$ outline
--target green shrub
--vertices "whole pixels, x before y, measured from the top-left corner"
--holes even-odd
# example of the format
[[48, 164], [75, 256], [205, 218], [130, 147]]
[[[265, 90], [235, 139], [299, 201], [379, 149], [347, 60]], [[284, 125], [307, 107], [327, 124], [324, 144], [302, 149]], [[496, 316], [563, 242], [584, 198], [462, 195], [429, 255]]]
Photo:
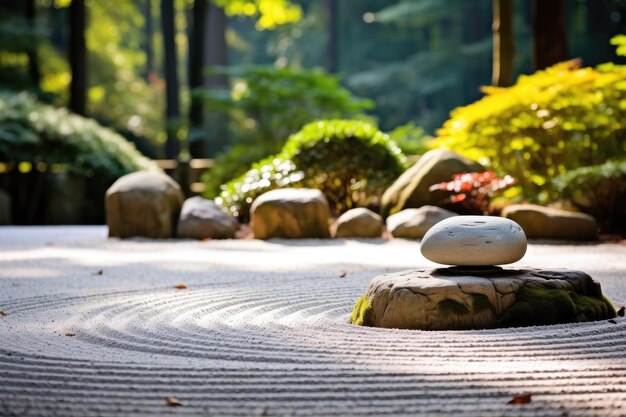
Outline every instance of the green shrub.
[[38, 163], [61, 165], [69, 172], [83, 176], [91, 177], [98, 173], [112, 179], [133, 171], [145, 169], [158, 169], [154, 163], [141, 155], [131, 143], [116, 133], [101, 126], [93, 120], [71, 113], [65, 109], [43, 104], [27, 93], [0, 93], [0, 162], [24, 162], [34, 165]]
[[216, 201], [233, 214], [243, 219], [247, 219], [250, 206], [256, 197], [272, 189], [290, 187], [303, 187], [320, 189], [325, 195], [333, 211], [338, 214], [356, 206], [363, 206], [377, 202], [384, 191], [406, 168], [406, 159], [398, 147], [374, 125], [366, 122], [354, 120], [320, 120], [306, 125], [298, 132], [290, 136], [280, 153], [269, 157], [253, 165], [252, 169], [240, 177], [226, 184]]
[[580, 167], [597, 165], [616, 158], [623, 158], [626, 152], [626, 71], [623, 67], [607, 64], [594, 68], [580, 68], [577, 60], [559, 64], [531, 75], [520, 77], [515, 85], [507, 88], [488, 87], [484, 89], [486, 96], [477, 102], [453, 111], [450, 118], [438, 132], [438, 144], [461, 153], [495, 169], [499, 175], [510, 175], [516, 178], [525, 197], [535, 201], [542, 202], [558, 199], [560, 195], [550, 179]]
[[553, 180], [554, 186], [565, 197], [570, 199], [579, 209], [592, 215], [599, 221], [605, 230], [620, 230], [626, 233], [626, 159], [619, 161], [610, 161], [599, 165], [584, 167], [569, 171]]
[[423, 128], [418, 126], [413, 122], [407, 122], [409, 123], [395, 127], [392, 131], [388, 132], [391, 140], [396, 143], [399, 148], [407, 155], [422, 155], [432, 148], [430, 145], [433, 139], [431, 136], [426, 134]]
[[[307, 123], [319, 119], [346, 118], [353, 117], [364, 110], [373, 107], [370, 101], [355, 97], [347, 90], [340, 85], [336, 77], [319, 70], [278, 69], [273, 67], [239, 66], [233, 66], [224, 68], [214, 68], [209, 72], [214, 75], [229, 77], [231, 84], [230, 89], [194, 89], [193, 98], [204, 102], [205, 111], [211, 114], [222, 114], [229, 121], [228, 136], [230, 147], [216, 156], [216, 167], [203, 176], [203, 181], [206, 186], [206, 196], [212, 198], [219, 193], [220, 185], [246, 172], [252, 163], [279, 151], [287, 138]], [[214, 126], [207, 126], [207, 130], [213, 129], [213, 136], [219, 135]], [[204, 136], [202, 132], [196, 132], [196, 136]]]

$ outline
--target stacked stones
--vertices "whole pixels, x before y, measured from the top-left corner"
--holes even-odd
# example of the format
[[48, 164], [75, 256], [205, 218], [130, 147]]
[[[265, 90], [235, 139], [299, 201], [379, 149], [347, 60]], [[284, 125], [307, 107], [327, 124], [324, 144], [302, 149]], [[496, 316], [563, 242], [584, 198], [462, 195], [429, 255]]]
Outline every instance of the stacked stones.
[[516, 262], [524, 256], [527, 244], [525, 235], [520, 226], [509, 219], [485, 216], [457, 216], [440, 221], [425, 234], [421, 246], [421, 253], [429, 260], [452, 267], [433, 269], [416, 269], [378, 276], [371, 281], [365, 295], [359, 299], [349, 321], [354, 324], [378, 327], [428, 330], [477, 329], [500, 327], [541, 325], [598, 320], [615, 317], [616, 313], [610, 301], [602, 295], [600, 284], [584, 272], [570, 270], [506, 269], [496, 266]]

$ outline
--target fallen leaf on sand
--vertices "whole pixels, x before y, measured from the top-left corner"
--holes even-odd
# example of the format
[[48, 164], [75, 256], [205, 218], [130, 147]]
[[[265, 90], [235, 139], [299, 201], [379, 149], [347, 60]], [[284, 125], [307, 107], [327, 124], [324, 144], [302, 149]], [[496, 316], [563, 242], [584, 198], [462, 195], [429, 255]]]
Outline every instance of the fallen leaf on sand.
[[0, 310], [0, 316], [7, 316], [7, 314], [2, 310]]
[[608, 322], [613, 324], [617, 324], [618, 323], [614, 320], [610, 319], [609, 321], [608, 319]]
[[103, 275], [103, 270], [101, 269], [99, 270], [92, 274], [95, 275]]
[[508, 400], [507, 404], [526, 404], [531, 402], [531, 394], [523, 394], [513, 397], [509, 402]]
[[65, 336], [71, 337], [75, 336], [75, 333], [65, 333]]
[[183, 404], [180, 400], [175, 397], [171, 396], [167, 396], [169, 397], [165, 397], [165, 401], [167, 406], [182, 406]]
[[183, 289], [187, 289], [187, 286], [183, 284], [179, 284], [175, 286], [175, 288], [180, 290]]
[[618, 309], [617, 314], [618, 316], [623, 317], [625, 316], [625, 312], [626, 308], [625, 306], [622, 306]]
[[341, 279], [342, 278], [346, 277], [347, 273], [346, 271], [342, 271], [340, 275]]

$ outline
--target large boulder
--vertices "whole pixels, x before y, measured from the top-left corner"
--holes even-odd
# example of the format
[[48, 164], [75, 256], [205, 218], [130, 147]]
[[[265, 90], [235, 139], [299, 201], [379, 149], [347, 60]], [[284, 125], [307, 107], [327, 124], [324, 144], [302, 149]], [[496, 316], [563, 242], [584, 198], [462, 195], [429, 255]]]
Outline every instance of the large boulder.
[[330, 213], [328, 203], [321, 191], [314, 189], [292, 189], [288, 188], [272, 190], [256, 198], [251, 207], [251, 225], [255, 238], [259, 239], [280, 238], [329, 238]]
[[9, 194], [1, 189], [0, 190], [0, 225], [8, 225], [12, 224], [11, 204], [11, 198]]
[[109, 227], [109, 236], [124, 238], [133, 237], [166, 238], [173, 236], [184, 198], [180, 186], [167, 175], [157, 172], [142, 171], [129, 174], [120, 178], [106, 191], [105, 204], [107, 223]]
[[419, 208], [415, 208], [405, 209], [388, 217], [386, 222], [387, 226], [387, 230], [391, 233], [394, 238], [417, 239], [421, 239], [431, 227], [443, 220], [457, 215], [457, 214], [439, 207], [427, 205]]
[[502, 216], [512, 220], [520, 225], [528, 238], [539, 239], [587, 240], [593, 240], [597, 238], [598, 225], [595, 219], [591, 216], [587, 214], [529, 204], [519, 204], [505, 207], [502, 212]]
[[380, 238], [384, 230], [384, 222], [381, 216], [366, 208], [354, 208], [342, 214], [335, 222], [332, 227], [333, 235], [337, 238]]
[[178, 223], [177, 236], [181, 238], [200, 239], [210, 238], [215, 239], [227, 239], [234, 238], [236, 233], [239, 228], [239, 223], [236, 218], [226, 213], [216, 204], [213, 201], [197, 196], [186, 200], [183, 205]]
[[600, 320], [615, 317], [616, 312], [610, 301], [602, 295], [601, 285], [584, 272], [572, 270], [545, 270], [531, 269], [515, 270], [495, 269], [481, 274], [474, 270], [463, 271], [456, 268], [444, 268], [433, 270], [411, 270], [377, 276], [370, 283], [365, 294], [357, 301], [350, 319], [351, 323], [358, 325], [389, 328], [432, 330], [453, 330], [542, 325]]
[[449, 193], [438, 190], [430, 192], [429, 187], [435, 184], [452, 180], [453, 176], [457, 173], [483, 171], [484, 169], [480, 164], [456, 153], [445, 149], [436, 149], [426, 153], [410, 168], [401, 175], [384, 193], [381, 202], [381, 212], [384, 217], [398, 212], [406, 208], [416, 208], [426, 205], [438, 206], [447, 199]]

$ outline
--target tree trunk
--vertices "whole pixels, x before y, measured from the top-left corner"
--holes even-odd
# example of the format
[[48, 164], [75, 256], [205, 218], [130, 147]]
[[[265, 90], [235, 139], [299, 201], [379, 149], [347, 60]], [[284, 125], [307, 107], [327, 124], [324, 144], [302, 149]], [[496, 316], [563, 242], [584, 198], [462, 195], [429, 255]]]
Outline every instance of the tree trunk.
[[[205, 13], [207, 13], [206, 20], [208, 23], [205, 27], [205, 40], [204, 45], [205, 49], [204, 56], [204, 66], [224, 66], [228, 65], [228, 59], [226, 37], [227, 19], [223, 9], [209, 3]], [[228, 81], [225, 76], [207, 75], [204, 78], [204, 86], [208, 88], [215, 87], [228, 87]]]
[[86, 91], [87, 87], [86, 64], [86, 42], [85, 38], [86, 16], [85, 4], [84, 0], [73, 0], [69, 8], [69, 59], [71, 72], [72, 76], [70, 86], [70, 95], [69, 108], [74, 112], [82, 115], [86, 115]]
[[[27, 52], [29, 64], [29, 73], [31, 81], [36, 89], [39, 89], [41, 76], [39, 66], [37, 51], [38, 42], [33, 42], [30, 46]], [[35, 16], [36, 18], [35, 0], [25, 0], [25, 16], [29, 25], [33, 31], [35, 29]]]
[[513, 62], [515, 51], [513, 32], [513, 0], [492, 0], [493, 8], [493, 23], [492, 27], [493, 33], [493, 56], [492, 79], [492, 84], [496, 86], [509, 86], [512, 84], [513, 72]]
[[[227, 18], [223, 10], [209, 2], [206, 12], [206, 24], [205, 29], [203, 70], [210, 66], [228, 66], [228, 51], [226, 41]], [[228, 119], [228, 113], [221, 111], [214, 111], [205, 115], [205, 125], [203, 131], [205, 137], [195, 142], [197, 148], [196, 152], [208, 157], [214, 156], [223, 150], [229, 144]], [[229, 85], [227, 76], [218, 75], [204, 75], [203, 86], [208, 89], [227, 89]]]
[[180, 152], [180, 144], [177, 136], [178, 124], [180, 120], [179, 85], [177, 74], [177, 58], [175, 38], [175, 21], [173, 0], [161, 0], [161, 8], [162, 30], [164, 46], [166, 93], [166, 121], [167, 137], [165, 149], [165, 157], [169, 159], [177, 159]]
[[567, 59], [566, 19], [565, 6], [564, 0], [532, 0], [533, 52], [533, 63], [535, 71], [543, 69]]
[[337, 49], [338, 43], [338, 7], [337, 0], [326, 0], [327, 19], [328, 27], [328, 36], [326, 46], [326, 66], [327, 72], [333, 74], [338, 72], [338, 53]]
[[[205, 30], [205, 25], [207, 14], [207, 4], [206, 0], [195, 0], [192, 11], [192, 20], [189, 50], [190, 61], [189, 64], [189, 85], [191, 92], [196, 88], [202, 87], [204, 78], [203, 74]], [[191, 129], [201, 127], [203, 119], [203, 107], [201, 101], [192, 98], [190, 108], [189, 116]]]
[[144, 37], [145, 35], [144, 45], [146, 56], [145, 78], [148, 83], [152, 81], [151, 77], [154, 72], [155, 65], [154, 64], [154, 58], [153, 41], [154, 29], [152, 9], [152, 0], [145, 0], [144, 7], [145, 24], [144, 29], [145, 30]]

